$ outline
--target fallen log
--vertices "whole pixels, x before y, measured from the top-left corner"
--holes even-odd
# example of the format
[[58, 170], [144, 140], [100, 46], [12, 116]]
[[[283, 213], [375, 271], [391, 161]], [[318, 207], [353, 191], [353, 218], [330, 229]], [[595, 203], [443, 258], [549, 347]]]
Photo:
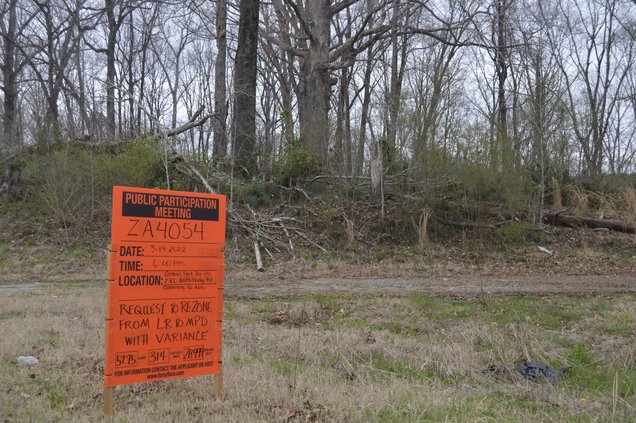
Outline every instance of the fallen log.
[[544, 222], [556, 226], [573, 227], [571, 228], [584, 227], [595, 229], [605, 229], [632, 234], [636, 233], [635, 224], [616, 220], [602, 219], [583, 217], [579, 217], [557, 213], [553, 214], [548, 214], [544, 216]]

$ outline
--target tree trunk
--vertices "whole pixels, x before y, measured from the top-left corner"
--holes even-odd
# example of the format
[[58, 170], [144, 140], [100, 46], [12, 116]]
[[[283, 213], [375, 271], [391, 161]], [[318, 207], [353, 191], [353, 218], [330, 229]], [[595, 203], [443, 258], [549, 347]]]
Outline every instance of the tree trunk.
[[364, 153], [366, 142], [366, 135], [369, 111], [371, 99], [371, 85], [370, 87], [371, 74], [373, 70], [373, 56], [372, 45], [367, 49], [367, 54], [363, 84], [364, 84], [364, 90], [361, 114], [360, 126], [358, 144], [356, 152], [355, 171], [355, 175], [358, 176], [362, 175], [364, 164]]
[[239, 29], [237, 51], [235, 60], [234, 93], [233, 136], [234, 136], [233, 153], [235, 160], [235, 168], [243, 177], [247, 178], [255, 175], [257, 170], [256, 143], [256, 90], [257, 68], [257, 45], [259, 18], [259, 10], [260, 0], [241, 0], [240, 6]]
[[135, 81], [133, 67], [133, 63], [135, 55], [134, 46], [135, 42], [134, 35], [134, 13], [131, 12], [129, 20], [129, 56], [127, 59], [128, 93], [129, 99], [128, 98], [129, 117], [128, 115], [129, 123], [129, 135], [135, 137], [138, 132], [138, 128], [135, 128], [135, 110], [134, 97]]
[[345, 124], [346, 115], [345, 111], [348, 105], [346, 101], [345, 92], [348, 92], [348, 84], [346, 74], [347, 69], [342, 69], [340, 72], [340, 85], [338, 93], [338, 98], [336, 116], [335, 141], [333, 157], [333, 169], [340, 175], [345, 175], [345, 146], [344, 142]]
[[227, 153], [227, 142], [226, 129], [227, 115], [226, 92], [226, 64], [227, 40], [226, 33], [227, 11], [227, 5], [226, 0], [218, 0], [216, 6], [216, 39], [217, 55], [215, 63], [215, 82], [214, 109], [215, 115], [213, 119], [213, 162], [218, 165], [225, 157]]
[[[298, 96], [298, 85], [295, 79], [296, 70], [294, 66], [295, 56], [290, 52], [283, 49], [276, 53], [270, 43], [271, 58], [276, 67], [278, 80], [280, 85], [281, 111], [281, 127], [282, 136], [281, 143], [290, 148], [294, 143], [294, 120], [292, 94], [294, 93]], [[273, 1], [276, 16], [279, 22], [283, 23], [279, 30], [279, 36], [286, 45], [293, 45], [292, 39], [289, 33], [290, 27], [294, 27], [296, 22], [292, 22], [286, 15], [282, 13], [283, 7], [280, 0]]]
[[382, 196], [383, 163], [382, 150], [381, 143], [375, 139], [372, 144], [371, 153], [371, 186], [370, 193], [371, 197], [376, 198]]
[[114, 137], [116, 131], [115, 108], [115, 86], [116, 70], [115, 66], [117, 35], [118, 26], [115, 17], [115, 0], [105, 0], [105, 10], [108, 24], [107, 45], [106, 53], [107, 57], [106, 82], [106, 115], [107, 133], [110, 138]]
[[328, 160], [329, 124], [328, 118], [331, 83], [329, 73], [330, 24], [331, 14], [329, 0], [311, 0], [305, 5], [306, 21], [312, 31], [309, 42], [308, 50], [304, 57], [300, 57], [299, 105], [300, 137], [303, 145], [309, 153], [313, 155], [319, 168], [326, 168]]
[[386, 136], [384, 140], [383, 151], [384, 166], [390, 171], [394, 170], [393, 167], [396, 157], [397, 120], [399, 111], [400, 97], [400, 93], [398, 81], [399, 68], [398, 67], [399, 52], [398, 39], [398, 24], [399, 0], [396, 0], [393, 5], [393, 14], [391, 22], [391, 66], [390, 89], [387, 107], [388, 107], [388, 118]]
[[17, 16], [16, 14], [17, 0], [11, 0], [9, 4], [9, 19], [7, 31], [4, 42], [4, 62], [2, 66], [3, 76], [4, 111], [3, 128], [3, 142], [1, 146], [8, 154], [17, 144], [17, 127], [16, 123], [17, 117], [17, 76], [15, 59], [16, 43], [16, 26]]
[[80, 49], [75, 52], [75, 62], [78, 84], [78, 97], [77, 99], [79, 112], [81, 116], [81, 120], [79, 137], [84, 138], [86, 134], [92, 131], [88, 131], [89, 119], [87, 111], [84, 73], [83, 53]]
[[[501, 157], [501, 163], [503, 172], [508, 175], [511, 170], [512, 154], [508, 132], [507, 118], [506, 87], [509, 66], [508, 61], [508, 48], [506, 40], [507, 24], [507, 11], [511, 5], [505, 0], [496, 0], [496, 35], [495, 58], [495, 67], [497, 79], [497, 110], [496, 139]], [[499, 163], [493, 163], [498, 168]]]

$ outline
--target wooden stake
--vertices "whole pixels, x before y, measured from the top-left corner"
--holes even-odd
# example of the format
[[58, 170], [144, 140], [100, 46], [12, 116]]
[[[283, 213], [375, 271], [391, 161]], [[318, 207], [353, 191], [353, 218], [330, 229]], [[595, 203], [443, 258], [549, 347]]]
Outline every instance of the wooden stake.
[[264, 271], [261, 255], [260, 250], [258, 243], [258, 241], [254, 241], [254, 247], [256, 260], [257, 266], [257, 271], [262, 272]]
[[[111, 417], [113, 416], [113, 387], [104, 387], [103, 397], [104, 407], [104, 412], [106, 416]], [[112, 245], [110, 244], [106, 247], [108, 248], [107, 261], [107, 293], [110, 294], [111, 263], [112, 249]], [[108, 326], [105, 331], [108, 332]], [[108, 325], [108, 321], [106, 324]], [[108, 311], [107, 316], [108, 318]]]
[[105, 387], [104, 390], [104, 412], [106, 416], [111, 417], [113, 416], [113, 387]]
[[223, 381], [223, 375], [221, 372], [220, 374], [216, 374], [214, 375], [215, 385], [215, 396], [216, 400], [221, 400], [222, 389]]

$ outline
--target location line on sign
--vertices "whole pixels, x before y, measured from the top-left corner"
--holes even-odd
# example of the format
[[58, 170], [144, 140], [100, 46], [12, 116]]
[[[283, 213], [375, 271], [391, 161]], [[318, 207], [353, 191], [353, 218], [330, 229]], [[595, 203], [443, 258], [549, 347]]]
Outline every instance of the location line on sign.
[[153, 272], [151, 273], [162, 272], [217, 272], [220, 270], [218, 269], [194, 269], [192, 270], [188, 268], [183, 269], [179, 268], [177, 269], [173, 268], [169, 269], [151, 268], [153, 269], [147, 269], [131, 271], [117, 271], [122, 274], [130, 273]]

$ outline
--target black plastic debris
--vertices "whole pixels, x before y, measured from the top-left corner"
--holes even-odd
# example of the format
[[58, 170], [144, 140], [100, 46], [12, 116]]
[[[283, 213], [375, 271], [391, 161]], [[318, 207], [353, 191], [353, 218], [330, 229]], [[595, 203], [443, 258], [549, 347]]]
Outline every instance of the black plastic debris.
[[502, 369], [498, 366], [495, 364], [491, 364], [487, 369], [483, 370], [483, 373], [493, 376], [497, 376], [502, 374]]
[[[553, 385], [557, 385], [558, 379], [561, 375], [569, 370], [571, 366], [564, 367], [558, 370], [553, 369], [543, 364], [532, 361], [526, 361], [514, 370], [516, 373], [529, 380], [539, 380], [544, 379]], [[492, 376], [499, 376], [504, 373], [504, 369], [495, 364], [491, 364], [488, 368], [484, 369], [482, 373]]]
[[532, 361], [527, 361], [515, 369], [518, 374], [529, 380], [536, 380], [542, 378], [544, 378], [553, 385], [557, 385], [558, 377], [569, 370], [572, 366], [564, 367], [558, 370], [553, 369], [543, 364]]

